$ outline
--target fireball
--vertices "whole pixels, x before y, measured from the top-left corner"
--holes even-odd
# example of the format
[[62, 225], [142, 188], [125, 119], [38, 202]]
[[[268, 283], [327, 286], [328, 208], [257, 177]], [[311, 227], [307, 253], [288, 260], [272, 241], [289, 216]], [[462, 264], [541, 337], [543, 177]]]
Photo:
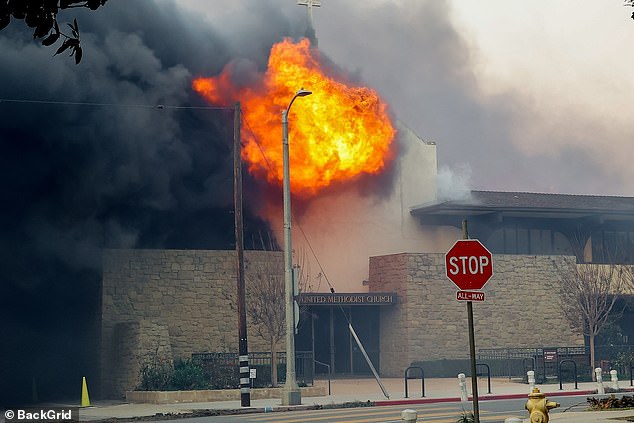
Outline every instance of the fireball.
[[296, 99], [289, 113], [290, 177], [292, 193], [305, 198], [313, 196], [325, 188], [353, 181], [364, 175], [372, 175], [380, 173], [392, 157], [391, 147], [396, 132], [388, 116], [386, 105], [371, 88], [348, 85], [342, 78], [329, 75], [320, 61], [319, 51], [311, 48], [309, 41], [305, 38], [296, 43], [288, 38], [272, 47], [266, 71], [255, 85], [238, 87], [231, 79], [230, 67], [226, 67], [219, 76], [207, 78], [195, 78], [193, 88], [210, 102], [216, 104], [228, 104], [239, 101], [243, 110], [242, 121], [242, 158], [247, 163], [250, 174], [281, 186], [283, 175], [281, 111], [288, 107], [290, 101], [300, 87], [312, 91], [312, 95]]

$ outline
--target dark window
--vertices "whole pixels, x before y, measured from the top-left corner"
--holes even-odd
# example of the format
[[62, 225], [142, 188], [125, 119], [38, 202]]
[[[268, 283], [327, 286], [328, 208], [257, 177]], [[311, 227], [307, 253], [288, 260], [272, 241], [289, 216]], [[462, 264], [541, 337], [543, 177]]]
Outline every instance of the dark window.
[[503, 229], [504, 237], [504, 243], [505, 253], [510, 254], [517, 254], [517, 231], [512, 229], [507, 229]]
[[530, 248], [529, 233], [528, 229], [523, 228], [519, 228], [517, 231], [517, 254], [530, 254]]
[[595, 263], [613, 263], [630, 264], [634, 263], [634, 232], [630, 231], [616, 231], [603, 230], [592, 233], [592, 261]]
[[564, 235], [558, 232], [547, 229], [531, 229], [515, 226], [508, 226], [497, 230], [489, 237], [486, 243], [487, 247], [494, 253], [503, 254], [522, 254], [545, 255], [555, 254], [560, 255], [573, 255], [570, 243]]

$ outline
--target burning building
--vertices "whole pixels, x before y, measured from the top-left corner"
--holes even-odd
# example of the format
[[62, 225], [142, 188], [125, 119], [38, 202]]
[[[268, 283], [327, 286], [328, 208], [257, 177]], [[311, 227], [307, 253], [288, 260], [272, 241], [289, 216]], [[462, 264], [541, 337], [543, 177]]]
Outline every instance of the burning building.
[[[360, 270], [368, 256], [403, 249], [432, 248], [434, 233], [422, 231], [409, 214], [408, 205], [431, 201], [435, 198], [436, 166], [436, 145], [432, 142], [425, 142], [404, 126], [393, 124], [386, 105], [373, 89], [352, 84], [335, 68], [329, 67], [316, 48], [312, 48], [307, 38], [297, 42], [287, 39], [272, 47], [267, 70], [262, 74], [249, 73], [248, 79], [235, 63], [229, 63], [218, 77], [194, 79], [193, 88], [213, 104], [229, 104], [240, 100], [244, 110], [242, 120], [245, 131], [242, 155], [250, 174], [274, 187], [282, 187], [282, 159], [280, 139], [280, 112], [299, 87], [309, 87], [313, 93], [309, 98], [295, 103], [289, 127], [290, 149], [290, 184], [295, 208], [292, 222], [301, 229], [295, 232], [293, 243], [298, 254], [309, 255], [311, 249], [318, 251], [320, 264], [309, 258], [310, 270], [322, 275], [323, 282], [312, 288], [317, 291], [361, 289], [368, 273]], [[270, 189], [260, 200], [259, 214], [277, 231], [283, 227], [279, 211], [281, 196]], [[328, 246], [338, 244], [337, 252]], [[330, 283], [329, 274], [337, 277]]]
[[[393, 124], [386, 106], [373, 90], [348, 83], [334, 70], [324, 66], [318, 52], [305, 40], [295, 43], [286, 39], [272, 48], [267, 72], [258, 73], [231, 62], [219, 76], [194, 80], [194, 88], [212, 103], [229, 104], [239, 100], [243, 105], [242, 125], [244, 129], [242, 158], [259, 188], [248, 200], [275, 231], [281, 230], [281, 195], [282, 167], [279, 113], [298, 87], [310, 88], [314, 95], [297, 103], [290, 117], [291, 183], [294, 205], [294, 257], [310, 280], [299, 299], [303, 311], [298, 327], [296, 347], [318, 362], [328, 363], [336, 374], [366, 374], [370, 368], [352, 339], [347, 324], [354, 325], [374, 366], [385, 376], [399, 376], [412, 363], [425, 363], [429, 375], [453, 376], [467, 360], [466, 314], [444, 272], [444, 253], [460, 235], [460, 220], [469, 219], [473, 234], [493, 251], [495, 275], [486, 287], [486, 301], [475, 308], [477, 345], [480, 351], [508, 348], [538, 349], [547, 346], [584, 347], [583, 334], [569, 327], [558, 302], [558, 270], [573, 262], [596, 263], [602, 248], [613, 248], [616, 235], [634, 231], [634, 198], [624, 198], [474, 191], [460, 200], [438, 199], [436, 143], [424, 141], [402, 124]], [[235, 260], [233, 251], [159, 250], [107, 250], [104, 255], [102, 323], [102, 373], [105, 395], [120, 395], [137, 384], [139, 369], [149, 350], [180, 359], [197, 352], [236, 351], [235, 316], [223, 293], [235, 289]], [[247, 273], [261, 262], [280, 262], [279, 252], [251, 251], [247, 255]], [[250, 351], [266, 351], [268, 346], [250, 330]], [[536, 334], [532, 327], [554, 328]], [[532, 306], [525, 307], [529, 292]]]
[[[487, 302], [476, 305], [478, 349], [582, 343], [581, 333], [567, 330], [547, 289], [556, 289], [553, 260], [598, 260], [604, 246], [621, 245], [619, 251], [629, 251], [632, 198], [466, 193], [461, 202], [443, 195], [436, 162], [437, 146], [410, 133], [375, 92], [352, 79], [305, 43], [285, 42], [276, 47], [284, 61], [312, 70], [319, 82], [282, 73], [292, 86], [275, 85], [280, 78], [266, 75], [270, 47], [287, 36], [301, 37], [300, 21], [282, 13], [284, 2], [226, 2], [242, 11], [211, 23], [181, 9], [181, 2], [113, 2], [97, 14], [79, 15], [86, 55], [79, 67], [28, 41], [33, 32], [12, 24], [0, 33], [3, 82], [1, 135], [5, 193], [3, 242], [2, 335], [13, 343], [1, 353], [0, 401], [9, 406], [39, 398], [42, 402], [75, 399], [82, 376], [87, 376], [92, 394], [99, 395], [98, 380], [103, 381], [105, 397], [137, 386], [139, 369], [147, 354], [159, 351], [173, 358], [187, 358], [194, 352], [236, 350], [235, 315], [223, 294], [235, 290], [231, 188], [231, 125], [228, 112], [216, 108], [191, 89], [192, 75], [213, 75], [227, 82], [211, 94], [229, 105], [238, 100], [244, 105], [243, 136], [245, 172], [245, 246], [273, 249], [282, 227], [279, 176], [280, 112], [297, 88], [311, 89], [315, 94], [296, 103], [289, 117], [293, 171], [307, 170], [303, 188], [295, 186], [293, 201], [296, 260], [304, 257], [313, 283], [303, 305], [296, 345], [343, 375], [368, 372], [345, 327], [350, 318], [381, 375], [397, 375], [413, 361], [430, 363], [426, 373], [465, 356], [465, 315], [442, 271], [442, 255], [461, 234], [455, 223], [467, 216], [472, 233], [494, 252], [495, 278], [487, 284]], [[375, 55], [351, 51], [352, 67], [368, 59], [365, 76], [386, 74], [383, 92], [412, 99], [398, 116], [424, 135], [435, 134], [444, 165], [452, 149], [465, 152], [481, 180], [495, 181], [516, 170], [515, 181], [534, 177], [543, 188], [548, 180], [571, 191], [585, 185], [597, 193], [607, 179], [622, 190], [616, 172], [609, 178], [576, 156], [554, 159], [513, 150], [507, 139], [516, 125], [513, 102], [496, 96], [494, 103], [474, 98], [470, 54], [448, 17], [446, 4], [428, 0], [389, 14], [376, 9], [354, 35], [346, 25], [346, 46], [373, 46]], [[336, 146], [326, 143], [333, 132], [356, 132], [372, 153], [367, 158], [343, 136]], [[570, 337], [526, 339], [527, 325], [549, 326]], [[247, 251], [248, 267], [280, 260], [279, 252]], [[498, 153], [506, 166], [486, 166], [474, 149]], [[367, 5], [348, 2], [338, 14], [366, 16]], [[566, 244], [578, 245], [571, 224], [585, 229], [583, 255]], [[250, 351], [266, 351], [269, 347], [250, 330]], [[537, 309], [526, 312], [525, 291], [538, 293]], [[258, 100], [265, 91], [274, 105], [260, 109]], [[313, 154], [302, 149], [307, 144], [327, 147]], [[603, 139], [601, 134], [583, 132], [590, 140]], [[494, 120], [480, 128], [480, 115]], [[322, 166], [301, 162], [307, 157]]]

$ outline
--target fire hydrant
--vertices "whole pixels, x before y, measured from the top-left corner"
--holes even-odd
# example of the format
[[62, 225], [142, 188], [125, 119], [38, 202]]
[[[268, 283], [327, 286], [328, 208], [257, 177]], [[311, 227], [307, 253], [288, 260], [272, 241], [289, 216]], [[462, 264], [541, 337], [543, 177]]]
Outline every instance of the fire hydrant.
[[553, 408], [560, 407], [559, 403], [548, 401], [538, 388], [533, 388], [532, 392], [528, 395], [529, 399], [526, 403], [525, 408], [530, 414], [530, 423], [549, 423], [549, 418], [548, 411]]

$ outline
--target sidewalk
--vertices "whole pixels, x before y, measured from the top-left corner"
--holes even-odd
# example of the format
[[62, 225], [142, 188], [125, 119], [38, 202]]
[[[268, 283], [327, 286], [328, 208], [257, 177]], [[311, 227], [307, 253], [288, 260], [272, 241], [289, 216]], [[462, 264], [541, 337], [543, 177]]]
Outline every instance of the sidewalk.
[[[157, 404], [134, 404], [118, 402], [97, 402], [90, 407], [80, 408], [80, 420], [85, 421], [111, 419], [127, 419], [152, 416], [159, 414], [195, 414], [213, 410], [244, 413], [262, 412], [277, 409], [304, 409], [319, 405], [333, 405], [359, 401], [363, 402], [372, 401], [376, 406], [403, 405], [403, 409], [417, 404], [460, 401], [460, 393], [457, 379], [425, 379], [425, 397], [421, 399], [421, 380], [408, 380], [409, 399], [404, 397], [404, 379], [389, 378], [381, 380], [389, 395], [389, 399], [383, 395], [380, 387], [374, 379], [336, 379], [331, 382], [331, 395], [319, 397], [303, 397], [301, 406], [282, 407], [279, 399], [251, 400], [251, 407], [241, 407], [240, 401], [225, 401], [198, 403]], [[527, 384], [514, 382], [507, 379], [491, 379], [491, 394], [489, 394], [486, 379], [480, 379], [478, 386], [479, 400], [484, 401], [495, 399], [527, 398], [529, 388]], [[634, 410], [593, 412], [564, 412], [560, 408], [550, 412], [551, 421], [559, 423], [614, 423], [610, 418], [634, 416]], [[564, 390], [559, 390], [559, 384], [536, 385], [547, 397], [557, 402], [557, 396], [566, 395], [578, 395], [584, 399], [596, 393], [596, 383], [579, 383], [579, 389], [575, 390], [572, 383], [564, 383]], [[632, 392], [629, 381], [619, 381], [622, 392], [626, 390]], [[528, 421], [528, 413], [521, 408], [516, 415]], [[320, 381], [315, 384], [327, 386], [327, 381]], [[467, 379], [469, 393], [471, 389], [470, 379]], [[418, 416], [421, 421], [425, 416]], [[605, 383], [606, 388], [611, 385]]]

